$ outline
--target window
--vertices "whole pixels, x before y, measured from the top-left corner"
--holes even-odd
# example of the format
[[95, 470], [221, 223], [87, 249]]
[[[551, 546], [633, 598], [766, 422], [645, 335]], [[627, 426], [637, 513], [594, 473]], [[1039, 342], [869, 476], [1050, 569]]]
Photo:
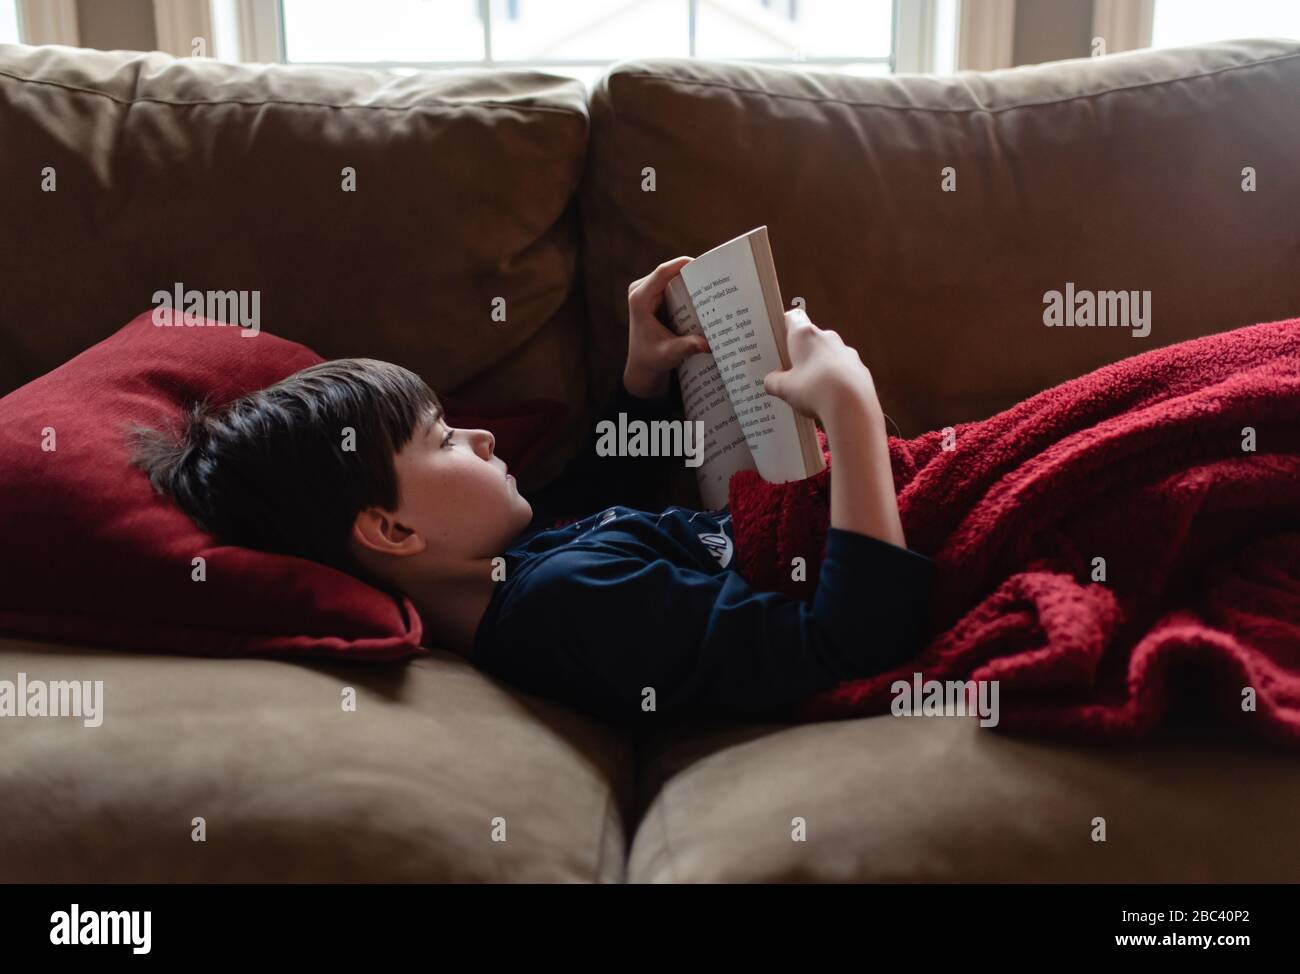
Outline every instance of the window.
[[1151, 47], [1181, 46], [1237, 38], [1278, 37], [1300, 39], [1300, 3], [1288, 0], [1156, 0], [1152, 22]]
[[0, 0], [0, 43], [20, 43], [20, 36], [17, 5], [17, 0]]
[[22, 43], [32, 45], [55, 44], [78, 46], [80, 42], [76, 0], [0, 0], [0, 43]]
[[335, 63], [406, 68], [531, 67], [593, 81], [613, 62], [624, 58], [692, 56], [792, 64], [860, 74], [887, 74], [896, 70], [951, 70], [956, 41], [956, 0], [278, 0], [279, 21], [274, 25], [281, 59], [290, 63]]

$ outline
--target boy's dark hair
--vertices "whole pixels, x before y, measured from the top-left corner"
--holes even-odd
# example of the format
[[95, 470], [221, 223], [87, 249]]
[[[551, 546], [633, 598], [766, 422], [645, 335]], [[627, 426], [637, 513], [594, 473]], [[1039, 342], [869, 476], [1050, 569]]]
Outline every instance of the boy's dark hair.
[[[359, 575], [347, 543], [356, 514], [373, 505], [393, 510], [400, 501], [394, 457], [408, 443], [420, 422], [443, 411], [435, 394], [419, 376], [398, 366], [375, 359], [337, 359], [308, 367], [268, 387], [219, 406], [200, 401], [187, 409], [179, 433], [133, 427], [134, 464], [146, 472], [155, 489], [170, 496], [198, 525], [225, 543], [306, 558]], [[344, 450], [344, 428], [354, 429], [355, 450]]]

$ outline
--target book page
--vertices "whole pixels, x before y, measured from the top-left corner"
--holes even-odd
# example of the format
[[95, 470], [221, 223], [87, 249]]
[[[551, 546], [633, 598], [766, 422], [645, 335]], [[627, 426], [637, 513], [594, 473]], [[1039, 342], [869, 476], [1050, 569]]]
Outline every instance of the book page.
[[773, 332], [774, 327], [784, 329], [784, 321], [770, 322], [749, 233], [704, 254], [681, 269], [680, 275], [687, 287], [697, 320], [711, 347], [716, 364], [758, 472], [769, 482], [778, 483], [802, 479], [808, 475], [794, 411], [788, 404], [764, 392], [763, 379], [767, 372], [783, 367]]
[[[700, 353], [688, 357], [677, 369], [687, 421], [702, 421], [704, 431], [704, 455], [702, 464], [696, 469], [697, 483], [705, 509], [715, 510], [727, 505], [730, 476], [739, 470], [756, 468], [712, 354]], [[670, 281], [665, 294], [665, 306], [672, 329], [679, 334], [703, 334], [691, 305], [686, 286], [678, 275]]]

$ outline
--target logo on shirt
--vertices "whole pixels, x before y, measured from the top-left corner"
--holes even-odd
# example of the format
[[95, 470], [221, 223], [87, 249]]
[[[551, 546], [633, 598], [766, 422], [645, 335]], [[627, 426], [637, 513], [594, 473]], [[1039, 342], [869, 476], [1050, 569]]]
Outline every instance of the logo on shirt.
[[724, 533], [719, 532], [715, 533], [710, 532], [698, 534], [699, 539], [719, 563], [721, 568], [726, 568], [733, 557], [733, 545], [731, 539]]

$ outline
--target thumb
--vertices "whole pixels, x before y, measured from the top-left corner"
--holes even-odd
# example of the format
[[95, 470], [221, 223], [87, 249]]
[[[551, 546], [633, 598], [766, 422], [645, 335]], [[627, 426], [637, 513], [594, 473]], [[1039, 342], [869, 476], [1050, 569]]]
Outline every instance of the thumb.
[[764, 375], [763, 385], [766, 393], [780, 398], [782, 397], [782, 390], [784, 383], [785, 372], [781, 370], [774, 370]]
[[670, 346], [670, 351], [673, 359], [679, 363], [692, 355], [710, 351], [707, 341], [703, 336], [693, 335], [686, 335], [673, 340]]

